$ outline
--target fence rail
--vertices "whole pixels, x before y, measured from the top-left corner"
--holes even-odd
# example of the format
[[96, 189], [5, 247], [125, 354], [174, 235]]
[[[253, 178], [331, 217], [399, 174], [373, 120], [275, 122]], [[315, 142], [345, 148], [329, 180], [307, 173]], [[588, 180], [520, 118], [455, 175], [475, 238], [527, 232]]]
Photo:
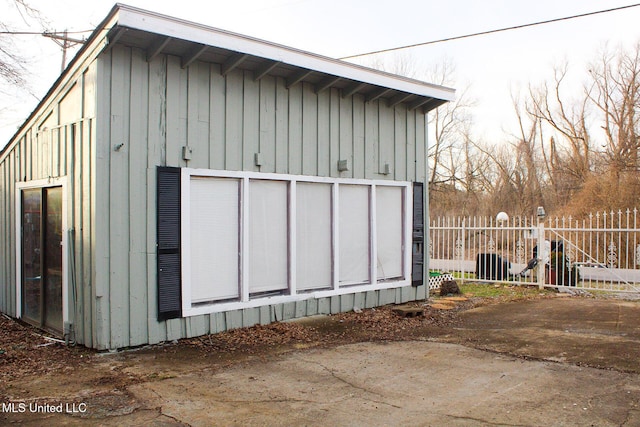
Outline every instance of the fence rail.
[[598, 212], [579, 220], [568, 217], [557, 217], [540, 220], [535, 217], [515, 217], [502, 220], [491, 217], [436, 217], [430, 222], [429, 269], [449, 273], [468, 281], [499, 282], [555, 287], [571, 287], [589, 290], [601, 290], [623, 292], [640, 292], [640, 216], [637, 209], [624, 211]]

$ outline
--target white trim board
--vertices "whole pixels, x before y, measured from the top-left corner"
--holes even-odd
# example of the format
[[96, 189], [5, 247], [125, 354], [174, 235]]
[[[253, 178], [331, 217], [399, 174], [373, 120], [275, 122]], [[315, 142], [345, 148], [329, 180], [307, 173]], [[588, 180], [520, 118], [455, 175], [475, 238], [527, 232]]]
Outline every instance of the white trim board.
[[16, 183], [15, 201], [16, 211], [15, 219], [16, 253], [16, 318], [22, 318], [22, 234], [21, 229], [22, 213], [22, 190], [55, 187], [62, 187], [62, 312], [63, 318], [62, 333], [64, 333], [64, 327], [73, 317], [70, 312], [73, 308], [69, 303], [68, 250], [69, 250], [68, 241], [67, 215], [68, 211], [67, 205], [68, 201], [67, 194], [67, 177], [60, 177], [56, 178], [43, 179]]
[[[408, 201], [412, 199], [412, 183], [404, 181], [397, 181], [333, 178], [249, 172], [223, 171], [183, 168], [182, 173], [181, 227], [182, 231], [182, 312], [184, 317], [244, 308], [366, 291], [411, 286], [411, 239], [412, 213]], [[193, 252], [201, 249], [192, 245], [192, 233], [208, 232], [201, 227], [197, 230], [192, 230], [191, 191], [192, 181], [210, 177], [213, 183], [224, 178], [238, 180], [239, 198], [237, 217], [237, 228], [240, 234], [237, 238], [227, 236], [231, 249], [238, 241], [240, 245], [236, 261], [238, 270], [237, 280], [238, 292], [236, 298], [205, 301], [192, 299], [192, 295], [215, 295], [216, 292], [194, 288], [194, 286], [214, 286], [219, 277], [212, 272], [210, 282], [201, 280], [197, 283], [193, 282]], [[250, 294], [251, 274], [270, 274], [269, 266], [263, 263], [256, 271], [250, 260], [250, 233], [259, 232], [264, 228], [267, 234], [273, 232], [266, 223], [257, 228], [255, 218], [250, 221], [252, 185], [263, 181], [278, 181], [287, 185], [288, 200], [278, 197], [278, 205], [286, 202], [286, 206], [273, 207], [286, 224], [286, 230], [278, 228], [281, 238], [289, 244], [285, 251], [280, 248], [278, 257], [285, 257], [287, 278], [283, 280], [281, 271], [278, 275], [281, 279], [282, 290], [277, 294]], [[297, 189], [300, 182], [332, 185], [330, 205], [318, 210], [331, 218], [318, 218], [324, 222], [324, 230], [330, 230], [330, 251], [323, 252], [331, 259], [322, 260], [331, 270], [328, 274], [331, 283], [319, 283], [316, 289], [312, 286], [300, 291], [296, 290], [299, 279], [297, 252], [298, 239], [304, 231], [297, 226]], [[361, 186], [367, 189], [366, 211], [360, 211], [360, 216], [365, 215], [369, 231], [366, 251], [362, 253], [367, 265], [368, 278], [345, 283], [340, 281], [339, 223], [340, 202], [340, 185]], [[401, 226], [394, 225], [393, 229], [400, 233], [401, 247], [395, 246], [401, 253], [391, 255], [401, 267], [401, 274], [394, 277], [378, 277], [378, 265], [376, 241], [377, 228], [376, 219], [376, 189], [381, 187], [401, 189], [400, 206]], [[233, 288], [233, 283], [223, 283], [223, 288], [228, 289]], [[227, 273], [220, 277], [236, 277]], [[225, 242], [221, 239], [220, 244], [224, 246]], [[262, 186], [255, 185], [256, 190]]]

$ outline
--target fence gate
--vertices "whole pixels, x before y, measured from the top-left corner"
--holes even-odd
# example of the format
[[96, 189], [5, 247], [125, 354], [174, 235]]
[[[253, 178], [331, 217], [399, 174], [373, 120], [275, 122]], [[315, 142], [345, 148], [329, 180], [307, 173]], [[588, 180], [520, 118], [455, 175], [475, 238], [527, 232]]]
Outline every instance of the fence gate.
[[466, 281], [506, 283], [621, 292], [640, 292], [640, 233], [638, 209], [614, 212], [597, 212], [580, 221], [569, 217], [540, 219], [535, 217], [519, 217], [509, 218], [502, 213], [496, 217], [440, 217], [431, 220], [429, 232], [429, 267], [431, 272], [447, 272]]

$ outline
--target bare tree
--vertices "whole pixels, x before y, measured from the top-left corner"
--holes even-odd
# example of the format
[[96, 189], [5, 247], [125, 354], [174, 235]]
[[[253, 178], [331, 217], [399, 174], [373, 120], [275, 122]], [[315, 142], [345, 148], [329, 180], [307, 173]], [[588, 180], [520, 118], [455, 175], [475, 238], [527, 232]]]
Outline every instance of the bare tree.
[[[469, 155], [468, 149], [474, 145], [469, 144], [472, 120], [470, 112], [473, 102], [468, 96], [468, 87], [458, 91], [457, 100], [443, 105], [430, 113], [428, 118], [431, 131], [428, 155], [431, 174], [428, 181], [432, 186], [443, 185], [459, 186], [468, 171], [465, 162]], [[399, 54], [387, 61], [378, 57], [369, 62], [369, 66], [383, 71], [414, 78], [423, 75], [425, 80], [437, 84], [451, 87], [455, 86], [455, 67], [452, 61], [446, 58], [434, 65], [423, 73], [419, 73], [414, 57]]]
[[516, 168], [514, 172], [516, 187], [520, 194], [520, 204], [519, 211], [523, 215], [533, 211], [535, 207], [545, 204], [542, 188], [542, 172], [538, 166], [540, 162], [537, 155], [538, 150], [538, 146], [542, 146], [539, 134], [542, 132], [535, 120], [528, 120], [518, 106], [519, 102], [514, 98], [513, 103], [518, 123], [519, 134], [514, 147], [517, 154]]
[[548, 175], [554, 185], [578, 190], [590, 174], [591, 168], [591, 139], [589, 131], [588, 103], [590, 88], [585, 88], [587, 96], [576, 102], [572, 102], [566, 99], [563, 90], [568, 71], [568, 65], [554, 68], [554, 80], [551, 87], [546, 83], [539, 89], [530, 88], [530, 99], [526, 107], [529, 114], [534, 120], [551, 127], [555, 134], [562, 138], [563, 144], [559, 144], [558, 139], [552, 136], [547, 147], [542, 144], [542, 150]]
[[[432, 144], [430, 144], [428, 153], [430, 164], [431, 175], [429, 181], [431, 185], [445, 184], [457, 184], [464, 176], [460, 173], [465, 170], [463, 163], [468, 153], [464, 151], [471, 147], [470, 141], [472, 119], [470, 110], [474, 103], [469, 96], [469, 86], [457, 91], [457, 100], [438, 107], [435, 111], [431, 112], [429, 118], [429, 124], [433, 132]], [[436, 65], [429, 71], [428, 76], [429, 81], [444, 86], [455, 86], [455, 66], [448, 58]]]
[[379, 70], [411, 78], [415, 78], [418, 68], [414, 57], [403, 53], [395, 53], [391, 60], [385, 60], [380, 57], [375, 57], [368, 63], [369, 67]]
[[[8, 22], [0, 18], [0, 80], [9, 85], [26, 88], [27, 60], [21, 53], [19, 48], [15, 42], [16, 29]], [[8, 5], [4, 15], [6, 18], [12, 10], [17, 13], [21, 20], [27, 25], [34, 21], [44, 29], [47, 24], [46, 19], [41, 15], [39, 11], [31, 6], [24, 0], [4, 0]]]
[[[565, 206], [573, 212], [583, 212], [582, 206], [599, 209], [617, 208], [640, 197], [640, 178], [637, 172], [639, 168], [640, 133], [638, 109], [640, 105], [640, 44], [629, 50], [619, 48], [612, 51], [605, 48], [588, 70], [588, 77], [580, 97], [568, 97], [568, 66], [555, 67], [552, 83], [546, 83], [535, 89], [530, 87], [526, 110], [531, 122], [537, 122], [542, 162], [538, 172], [548, 180], [547, 186], [543, 188], [547, 205]], [[548, 141], [542, 140], [543, 129], [550, 130]]]
[[627, 52], [620, 48], [612, 53], [604, 51], [598, 62], [594, 63], [589, 71], [593, 79], [593, 90], [588, 93], [588, 98], [603, 115], [603, 128], [606, 138], [605, 147], [611, 163], [612, 171], [617, 174], [626, 171], [636, 171], [638, 167], [638, 150], [640, 146], [638, 123], [639, 119], [637, 110], [640, 106], [640, 47], [638, 43], [633, 50]]
[[[457, 100], [438, 107], [435, 111], [430, 112], [428, 119], [430, 132], [429, 136], [428, 159], [430, 170], [429, 183], [430, 199], [437, 202], [430, 205], [433, 215], [445, 215], [454, 212], [465, 214], [475, 212], [481, 204], [484, 187], [483, 176], [487, 174], [484, 169], [490, 166], [489, 158], [481, 151], [477, 149], [472, 133], [472, 121], [471, 110], [473, 103], [468, 94], [469, 88], [457, 89]], [[424, 72], [419, 72], [413, 57], [405, 55], [397, 55], [387, 61], [377, 58], [368, 64], [374, 68], [414, 78], [423, 78], [427, 81], [440, 85], [452, 87], [457, 86], [455, 80], [455, 67], [451, 59], [445, 58]]]

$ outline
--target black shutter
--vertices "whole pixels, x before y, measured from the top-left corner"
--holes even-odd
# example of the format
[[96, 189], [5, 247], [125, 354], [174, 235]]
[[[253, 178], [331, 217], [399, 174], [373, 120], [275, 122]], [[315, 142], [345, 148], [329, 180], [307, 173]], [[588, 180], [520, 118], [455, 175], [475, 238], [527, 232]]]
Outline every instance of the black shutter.
[[423, 285], [424, 264], [424, 184], [419, 182], [413, 182], [413, 210], [412, 251], [412, 286], [419, 286]]
[[157, 250], [158, 304], [158, 320], [164, 320], [181, 317], [181, 190], [181, 175], [180, 168], [168, 167], [157, 167]]

